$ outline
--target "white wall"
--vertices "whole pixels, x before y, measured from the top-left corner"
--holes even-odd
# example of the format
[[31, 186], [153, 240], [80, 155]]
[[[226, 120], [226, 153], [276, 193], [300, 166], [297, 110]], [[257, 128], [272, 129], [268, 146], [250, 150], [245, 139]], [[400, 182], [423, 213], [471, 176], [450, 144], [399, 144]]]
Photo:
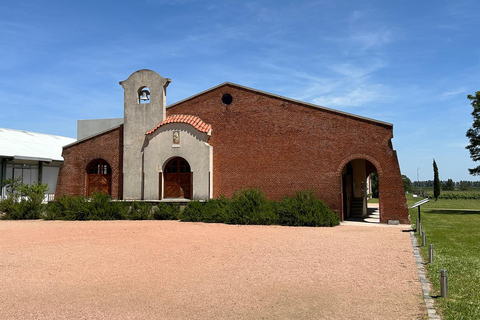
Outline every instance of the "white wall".
[[[211, 198], [213, 187], [213, 180], [211, 170], [213, 166], [213, 147], [207, 143], [209, 137], [204, 133], [200, 132], [190, 125], [183, 123], [172, 123], [163, 126], [147, 137], [144, 149], [144, 167], [145, 177], [144, 184], [145, 188], [144, 198], [147, 200], [155, 200], [159, 199], [160, 172], [163, 172], [164, 167], [169, 160], [175, 157], [183, 157], [189, 164], [193, 173], [193, 200], [207, 199]], [[180, 131], [180, 143], [179, 147], [173, 147], [173, 132], [177, 130]], [[163, 182], [162, 183], [162, 192], [164, 191]]]
[[[16, 160], [15, 162], [4, 162], [4, 175], [1, 179], [16, 179], [21, 177], [21, 182], [24, 184], [32, 184], [37, 183], [41, 177], [42, 184], [47, 184], [48, 188], [46, 194], [54, 194], [55, 192], [60, 163], [61, 162], [55, 162], [51, 164], [40, 163], [36, 161], [24, 161], [24, 162]], [[2, 189], [2, 197], [6, 196], [5, 189]]]

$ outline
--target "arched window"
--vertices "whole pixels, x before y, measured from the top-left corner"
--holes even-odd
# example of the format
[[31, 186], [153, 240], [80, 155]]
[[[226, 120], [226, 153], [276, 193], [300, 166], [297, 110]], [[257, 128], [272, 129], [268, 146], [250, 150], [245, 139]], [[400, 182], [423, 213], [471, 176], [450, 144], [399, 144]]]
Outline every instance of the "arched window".
[[193, 192], [193, 185], [192, 187], [193, 179], [191, 169], [189, 163], [183, 158], [178, 157], [170, 160], [165, 167], [164, 174], [164, 179], [165, 187], [164, 198], [180, 198], [191, 199]]
[[95, 192], [100, 192], [106, 194], [111, 195], [111, 168], [109, 164], [105, 160], [101, 159], [96, 159], [89, 164], [87, 168], [87, 196], [91, 196]]

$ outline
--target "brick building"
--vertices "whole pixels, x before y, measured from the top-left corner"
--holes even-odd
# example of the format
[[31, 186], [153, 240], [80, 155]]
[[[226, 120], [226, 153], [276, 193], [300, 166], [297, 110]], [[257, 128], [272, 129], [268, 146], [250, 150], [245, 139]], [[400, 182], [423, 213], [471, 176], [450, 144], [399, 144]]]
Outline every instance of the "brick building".
[[345, 220], [355, 213], [366, 214], [367, 178], [373, 172], [378, 172], [379, 182], [380, 221], [396, 220], [408, 224], [409, 218], [396, 151], [392, 148], [393, 125], [383, 122], [299, 101], [230, 83], [224, 83], [166, 107], [166, 88], [171, 81], [150, 70], [139, 70], [120, 83], [124, 89], [124, 119], [79, 121], [79, 140], [63, 148], [64, 163], [59, 174], [56, 195], [88, 195], [95, 191], [107, 192], [115, 199], [159, 200], [190, 199], [207, 199], [222, 195], [231, 196], [235, 190], [250, 187], [259, 187], [271, 199], [279, 199], [298, 190], [311, 189]]

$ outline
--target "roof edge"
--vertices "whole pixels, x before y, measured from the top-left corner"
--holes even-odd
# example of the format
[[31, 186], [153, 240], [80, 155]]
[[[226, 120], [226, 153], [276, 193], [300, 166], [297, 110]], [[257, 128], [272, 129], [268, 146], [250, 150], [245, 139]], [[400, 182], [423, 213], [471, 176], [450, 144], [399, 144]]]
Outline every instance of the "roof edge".
[[384, 126], [393, 127], [393, 124], [386, 122], [350, 113], [326, 107], [303, 101], [267, 92], [260, 90], [237, 84], [230, 82], [225, 82], [218, 85], [186, 98], [166, 106], [167, 109], [175, 106], [219, 88], [228, 85], [269, 96], [296, 103], [305, 105], [305, 106], [326, 111], [329, 112], [347, 116], [358, 119], [364, 121], [376, 123]]
[[75, 145], [91, 139], [106, 133], [117, 129], [124, 125], [123, 124], [123, 123], [105, 130], [94, 134], [81, 139], [74, 142], [70, 144], [66, 145], [62, 147], [63, 149], [71, 147]]
[[49, 158], [36, 157], [24, 156], [18, 155], [14, 155], [13, 158], [13, 160], [19, 160], [34, 161], [47, 162], [49, 163], [53, 161], [55, 159]]
[[199, 117], [194, 115], [180, 114], [174, 114], [176, 115], [171, 115], [165, 118], [162, 122], [157, 125], [152, 129], [146, 132], [145, 135], [149, 135], [154, 133], [158, 129], [163, 126], [170, 124], [183, 123], [191, 126], [200, 132], [205, 133], [208, 135], [211, 135], [211, 125], [206, 123]]

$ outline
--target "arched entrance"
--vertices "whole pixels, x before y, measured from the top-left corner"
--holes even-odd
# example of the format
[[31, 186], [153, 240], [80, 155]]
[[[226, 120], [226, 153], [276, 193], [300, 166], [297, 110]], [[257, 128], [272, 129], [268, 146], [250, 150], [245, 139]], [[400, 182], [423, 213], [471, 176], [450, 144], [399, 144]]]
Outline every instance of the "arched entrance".
[[89, 164], [87, 168], [87, 197], [91, 196], [95, 192], [100, 192], [106, 194], [111, 195], [111, 168], [109, 164], [105, 160], [101, 159], [96, 159]]
[[193, 174], [190, 167], [189, 163], [184, 159], [180, 157], [177, 157], [170, 160], [165, 167], [164, 172], [164, 198], [179, 198], [192, 199], [193, 189]]
[[[368, 205], [367, 201], [372, 195], [372, 177], [377, 173], [377, 169], [373, 163], [365, 159], [351, 159], [344, 167], [342, 171], [342, 202], [343, 220], [360, 220], [372, 222], [378, 222], [378, 204]], [[375, 184], [378, 189], [378, 177]]]

